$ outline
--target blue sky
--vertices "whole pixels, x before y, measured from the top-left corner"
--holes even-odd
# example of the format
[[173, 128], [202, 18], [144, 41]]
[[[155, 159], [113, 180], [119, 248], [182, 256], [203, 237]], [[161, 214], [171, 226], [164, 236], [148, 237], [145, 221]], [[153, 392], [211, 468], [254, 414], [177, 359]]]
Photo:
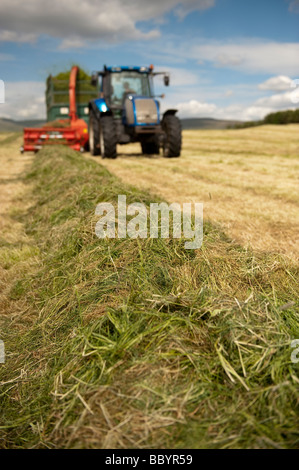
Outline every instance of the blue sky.
[[94, 0], [26, 0], [0, 0], [0, 79], [4, 80], [6, 88], [6, 103], [0, 105], [0, 116], [16, 119], [43, 118], [45, 114], [44, 99], [44, 82], [49, 73], [54, 74], [77, 63], [89, 71], [102, 68], [102, 64], [145, 65], [152, 63], [160, 70], [169, 70], [171, 74], [171, 87], [164, 89], [161, 82], [157, 81], [156, 91], [167, 93], [161, 107], [178, 106], [180, 117], [210, 117], [248, 120], [261, 118], [269, 112], [281, 109], [294, 108], [292, 80], [299, 77], [299, 0], [186, 0], [179, 2], [175, 0], [112, 0], [105, 2]]

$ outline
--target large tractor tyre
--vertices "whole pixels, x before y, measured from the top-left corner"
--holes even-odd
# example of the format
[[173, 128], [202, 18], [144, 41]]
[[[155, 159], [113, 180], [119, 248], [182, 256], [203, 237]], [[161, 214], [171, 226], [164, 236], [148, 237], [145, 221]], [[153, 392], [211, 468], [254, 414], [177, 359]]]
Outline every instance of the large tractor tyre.
[[89, 130], [88, 128], [89, 136], [89, 148], [91, 155], [96, 156], [100, 155], [101, 151], [100, 150], [100, 129], [98, 120], [94, 113], [91, 110], [89, 120]]
[[172, 115], [166, 115], [162, 122], [162, 128], [164, 132], [163, 153], [164, 157], [168, 158], [179, 157], [181, 152], [182, 139], [181, 132], [181, 125], [180, 121], [176, 116]]
[[157, 154], [157, 156], [160, 152], [160, 150], [159, 141], [157, 137], [155, 137], [148, 140], [145, 140], [141, 141], [141, 143], [142, 153], [145, 155], [153, 155]]
[[117, 156], [117, 137], [115, 121], [114, 122], [113, 116], [103, 116], [100, 120], [100, 146], [102, 158], [106, 158], [115, 159]]

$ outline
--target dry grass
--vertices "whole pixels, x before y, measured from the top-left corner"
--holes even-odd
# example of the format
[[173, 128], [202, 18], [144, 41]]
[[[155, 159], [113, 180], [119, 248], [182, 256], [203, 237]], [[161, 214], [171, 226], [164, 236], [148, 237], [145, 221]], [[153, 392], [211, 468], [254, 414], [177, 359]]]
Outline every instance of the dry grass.
[[33, 155], [28, 153], [21, 157], [18, 147], [22, 144], [18, 134], [14, 133], [4, 133], [0, 135], [0, 184], [1, 188], [0, 195], [0, 230], [2, 234], [5, 229], [4, 226], [13, 223], [9, 217], [9, 210], [17, 203], [16, 196], [17, 194], [21, 201], [25, 187], [22, 175], [28, 166], [32, 163]]
[[298, 260], [299, 254], [299, 125], [265, 126], [240, 130], [215, 130], [183, 131], [183, 151], [180, 159], [147, 158], [140, 156], [140, 145], [136, 144], [119, 147], [120, 157], [116, 161], [106, 160], [98, 160], [124, 181], [135, 185], [140, 188], [148, 189], [171, 202], [204, 202], [204, 219], [218, 222], [228, 235], [245, 246], [252, 246], [255, 250], [279, 252]]
[[14, 214], [21, 210], [23, 211], [27, 208], [24, 200], [24, 196], [28, 190], [28, 184], [25, 184], [24, 178], [24, 174], [33, 161], [33, 156], [29, 154], [21, 156], [17, 148], [21, 145], [21, 140], [18, 133], [1, 133], [0, 136], [0, 311], [5, 317], [11, 315], [19, 320], [19, 314], [24, 312], [24, 299], [16, 302], [9, 295], [11, 287], [17, 277], [21, 275], [25, 271], [29, 271], [37, 249], [33, 247], [25, 231], [23, 224], [14, 217]]
[[107, 448], [149, 447], [254, 448], [298, 448], [298, 365], [291, 363], [291, 340], [299, 337], [298, 322], [298, 267], [280, 256], [253, 253], [235, 244], [211, 224], [205, 223], [203, 247], [197, 252], [186, 251], [181, 240], [150, 239], [98, 240], [94, 233], [96, 203], [107, 200], [116, 205], [118, 194], [127, 194], [128, 204], [136, 200], [148, 204], [153, 200], [151, 195], [122, 183], [99, 165], [66, 148], [52, 147], [39, 153], [27, 178], [28, 194], [15, 215], [25, 228], [28, 246], [23, 258], [20, 254], [24, 238], [8, 244], [0, 262], [11, 280], [6, 293], [7, 304], [0, 311], [1, 337], [6, 345], [7, 363], [0, 366], [0, 446], [4, 448], [60, 447]]

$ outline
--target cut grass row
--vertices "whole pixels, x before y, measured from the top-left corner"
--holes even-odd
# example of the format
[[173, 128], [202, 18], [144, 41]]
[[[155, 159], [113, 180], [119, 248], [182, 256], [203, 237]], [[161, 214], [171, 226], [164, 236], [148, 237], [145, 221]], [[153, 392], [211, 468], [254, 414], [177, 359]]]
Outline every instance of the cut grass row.
[[[183, 240], [165, 239], [121, 239], [99, 240], [94, 233], [96, 220], [94, 213], [97, 203], [105, 201], [117, 204], [118, 194], [126, 194], [128, 202], [158, 202], [157, 198], [122, 183], [101, 166], [68, 149], [43, 149], [38, 155], [29, 174], [31, 207], [17, 217], [25, 224], [29, 246], [5, 243], [0, 250], [0, 264], [16, 273], [5, 312], [0, 312], [0, 338], [5, 342], [6, 363], [0, 366], [0, 446], [4, 448], [19, 447], [107, 447], [122, 448], [135, 447], [228, 448], [298, 447], [298, 365], [291, 362], [291, 341], [299, 336], [298, 317], [299, 295], [297, 266], [275, 255], [256, 255], [231, 242], [219, 229], [209, 224], [205, 224], [203, 247], [196, 252], [185, 250]], [[15, 305], [23, 305], [20, 313]]]

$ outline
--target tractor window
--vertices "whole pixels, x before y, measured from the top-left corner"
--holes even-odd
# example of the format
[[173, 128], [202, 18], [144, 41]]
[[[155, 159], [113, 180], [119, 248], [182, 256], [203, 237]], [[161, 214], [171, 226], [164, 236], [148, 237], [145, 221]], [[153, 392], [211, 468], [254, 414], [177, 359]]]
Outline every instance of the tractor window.
[[124, 72], [112, 73], [111, 78], [111, 103], [115, 105], [122, 105], [126, 95], [133, 94], [149, 97], [151, 96], [151, 89], [148, 76], [149, 75], [131, 71], [122, 71]]

